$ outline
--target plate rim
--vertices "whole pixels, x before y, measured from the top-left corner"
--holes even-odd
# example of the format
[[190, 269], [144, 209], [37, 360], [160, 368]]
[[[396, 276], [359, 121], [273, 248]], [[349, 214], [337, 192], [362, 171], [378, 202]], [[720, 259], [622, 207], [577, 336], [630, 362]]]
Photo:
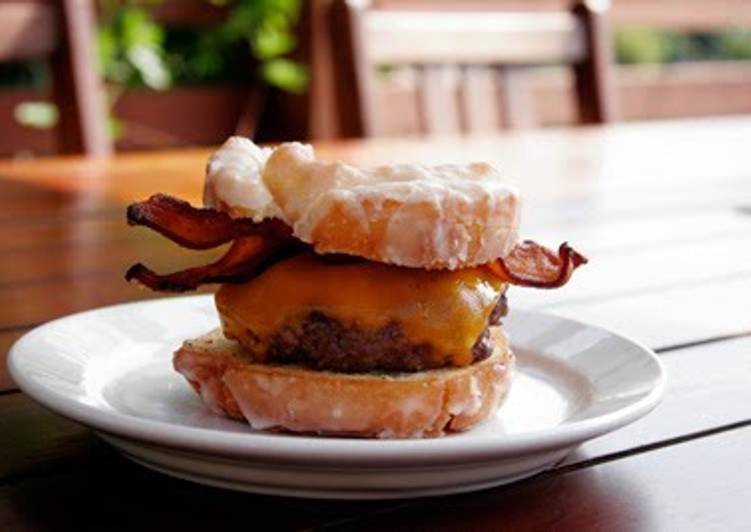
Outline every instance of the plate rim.
[[179, 426], [163, 421], [140, 418], [81, 403], [26, 376], [19, 361], [26, 342], [64, 320], [82, 319], [88, 314], [106, 311], [114, 312], [125, 308], [166, 303], [183, 304], [209, 298], [210, 294], [158, 298], [111, 305], [70, 314], [42, 324], [27, 332], [13, 344], [8, 353], [7, 366], [12, 379], [24, 393], [49, 410], [90, 428], [146, 443], [221, 456], [288, 463], [313, 464], [333, 459], [338, 464], [378, 465], [404, 463], [419, 466], [455, 461], [459, 452], [464, 461], [494, 460], [573, 446], [626, 425], [647, 414], [658, 405], [664, 393], [667, 378], [664, 364], [652, 349], [627, 335], [578, 320], [535, 309], [517, 308], [515, 312], [531, 315], [540, 315], [577, 326], [598, 330], [636, 347], [642, 356], [648, 357], [658, 371], [653, 386], [648, 394], [631, 404], [588, 419], [565, 422], [554, 427], [510, 435], [501, 439], [486, 438], [471, 440], [447, 438], [394, 440], [280, 435], [265, 432], [237, 433], [204, 428]]

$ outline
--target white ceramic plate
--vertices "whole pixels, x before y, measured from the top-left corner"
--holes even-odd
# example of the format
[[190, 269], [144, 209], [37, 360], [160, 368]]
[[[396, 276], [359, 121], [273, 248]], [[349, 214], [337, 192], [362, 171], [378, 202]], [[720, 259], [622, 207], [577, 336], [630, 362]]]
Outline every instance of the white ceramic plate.
[[197, 336], [219, 325], [210, 296], [165, 299], [115, 306], [72, 315], [38, 327], [19, 340], [10, 351], [9, 366], [12, 377], [24, 392], [54, 411], [89, 426], [134, 461], [167, 474], [215, 486], [263, 493], [307, 497], [354, 498], [396, 498], [463, 492], [510, 482], [550, 468], [583, 441], [616, 429], [644, 415], [656, 405], [663, 391], [664, 375], [662, 365], [650, 350], [631, 340], [605, 330], [550, 315], [514, 309], [504, 323], [518, 358], [517, 371], [507, 403], [490, 421], [469, 432], [431, 440], [372, 440], [281, 435], [254, 431], [244, 424], [210, 415], [184, 379], [171, 368], [171, 353], [186, 338]]

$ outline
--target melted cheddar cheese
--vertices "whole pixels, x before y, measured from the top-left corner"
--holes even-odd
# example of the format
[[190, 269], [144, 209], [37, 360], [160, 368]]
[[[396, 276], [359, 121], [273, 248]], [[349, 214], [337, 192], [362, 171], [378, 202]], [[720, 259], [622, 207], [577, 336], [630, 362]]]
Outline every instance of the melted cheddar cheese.
[[489, 316], [504, 288], [504, 284], [483, 268], [472, 268], [452, 271], [411, 269], [370, 262], [337, 263], [324, 261], [314, 255], [300, 255], [274, 265], [258, 277], [244, 283], [223, 285], [216, 294], [216, 304], [221, 314], [248, 330], [257, 343], [253, 351], [264, 350], [265, 341], [281, 328], [303, 318], [313, 311], [319, 311], [345, 324], [364, 330], [379, 329], [391, 323], [398, 323], [406, 337], [415, 344], [426, 343], [432, 345], [437, 355], [456, 366], [472, 364], [472, 347], [487, 325]]

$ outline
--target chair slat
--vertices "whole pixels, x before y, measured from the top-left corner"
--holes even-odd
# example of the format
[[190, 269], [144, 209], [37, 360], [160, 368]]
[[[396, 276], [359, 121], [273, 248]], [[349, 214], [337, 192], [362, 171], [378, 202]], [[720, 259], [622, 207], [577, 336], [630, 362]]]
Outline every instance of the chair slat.
[[[377, 9], [366, 0], [333, 0], [334, 21], [331, 34], [337, 59], [336, 67], [343, 76], [337, 81], [340, 135], [347, 136], [371, 135], [380, 128], [374, 127], [373, 84], [375, 67], [386, 65], [390, 67], [409, 65], [419, 67], [417, 102], [420, 130], [426, 133], [473, 132], [494, 123], [509, 127], [529, 127], [535, 124], [530, 88], [524, 81], [525, 67], [552, 64], [575, 67], [580, 123], [613, 121], [614, 117], [612, 73], [612, 56], [607, 23], [607, 0], [578, 0], [570, 11], [552, 12], [511, 12], [470, 9], [449, 11], [433, 5], [420, 10]], [[491, 84], [500, 95], [493, 103], [477, 102], [471, 78], [482, 76], [476, 67], [501, 69]], [[383, 115], [390, 109], [381, 109]]]
[[467, 133], [478, 133], [495, 131], [502, 128], [500, 101], [497, 95], [497, 85], [496, 74], [493, 68], [479, 65], [470, 65], [462, 68], [462, 76], [459, 96], [460, 100], [459, 105], [463, 131]]
[[505, 127], [512, 129], [530, 128], [536, 126], [534, 109], [533, 96], [528, 81], [524, 67], [516, 66], [503, 66], [498, 68], [498, 80], [502, 112], [502, 121]]
[[468, 13], [388, 11], [368, 10], [364, 16], [364, 30], [368, 35], [366, 43], [370, 60], [377, 64], [422, 63], [484, 63], [525, 64], [546, 62], [557, 63], [570, 63], [581, 59], [585, 53], [583, 34], [575, 17], [568, 13], [532, 14], [507, 14], [495, 12], [472, 12]]
[[420, 128], [424, 134], [435, 135], [457, 133], [461, 128], [457, 102], [458, 74], [457, 69], [449, 65], [427, 65], [418, 68], [418, 88], [417, 92]]

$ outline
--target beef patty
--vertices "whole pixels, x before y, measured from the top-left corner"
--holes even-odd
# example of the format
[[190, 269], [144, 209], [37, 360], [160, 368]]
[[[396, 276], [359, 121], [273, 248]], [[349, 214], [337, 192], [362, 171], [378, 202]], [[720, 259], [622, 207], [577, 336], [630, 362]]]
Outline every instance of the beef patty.
[[[398, 323], [391, 323], [374, 331], [365, 331], [344, 324], [319, 311], [312, 311], [300, 322], [294, 326], [284, 327], [271, 338], [266, 355], [267, 360], [282, 363], [294, 363], [325, 370], [340, 372], [357, 372], [388, 371], [411, 372], [442, 367], [448, 364], [435, 355], [434, 348], [428, 343], [414, 344], [405, 336]], [[473, 363], [491, 356], [493, 348], [488, 327], [500, 323], [501, 318], [507, 314], [508, 308], [505, 292], [500, 297], [488, 320], [488, 324], [472, 347]]]

